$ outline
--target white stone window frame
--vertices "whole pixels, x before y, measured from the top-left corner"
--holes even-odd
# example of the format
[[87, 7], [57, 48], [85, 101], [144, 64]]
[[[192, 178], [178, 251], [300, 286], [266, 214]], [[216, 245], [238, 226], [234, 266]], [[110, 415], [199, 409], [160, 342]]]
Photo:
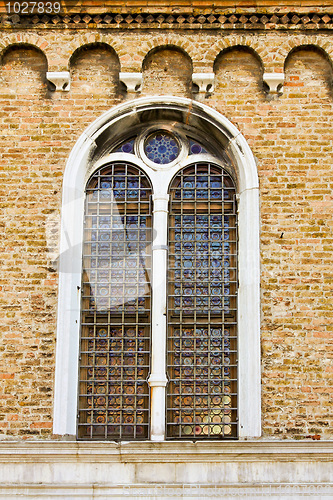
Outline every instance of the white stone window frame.
[[[159, 269], [158, 277], [153, 275], [152, 325], [152, 362], [149, 382], [152, 392], [151, 423], [151, 441], [164, 441], [165, 435], [166, 337], [166, 318], [165, 314], [166, 295], [168, 192], [170, 181], [179, 170], [199, 160], [199, 154], [195, 159], [190, 156], [171, 166], [153, 169], [135, 156], [125, 153], [116, 153], [104, 156], [92, 164], [91, 158], [99, 137], [109, 128], [120, 129], [122, 122], [125, 127], [130, 120], [135, 124], [140, 113], [157, 109], [172, 109], [184, 115], [186, 120], [190, 116], [194, 123], [215, 132], [221, 139], [221, 147], [231, 160], [237, 179], [238, 204], [239, 244], [238, 266], [239, 272], [238, 304], [238, 438], [255, 438], [261, 436], [260, 335], [260, 292], [259, 217], [259, 189], [256, 162], [246, 140], [232, 123], [215, 110], [203, 104], [189, 99], [169, 96], [136, 99], [112, 108], [91, 124], [81, 136], [72, 150], [66, 166], [63, 183], [59, 264], [58, 316], [57, 331], [53, 433], [62, 436], [76, 436], [81, 288], [84, 202], [86, 184], [93, 172], [110, 161], [121, 160], [134, 163], [147, 173], [153, 185], [154, 227], [157, 231], [153, 245], [153, 269]], [[200, 155], [203, 159], [219, 164], [215, 157]]]

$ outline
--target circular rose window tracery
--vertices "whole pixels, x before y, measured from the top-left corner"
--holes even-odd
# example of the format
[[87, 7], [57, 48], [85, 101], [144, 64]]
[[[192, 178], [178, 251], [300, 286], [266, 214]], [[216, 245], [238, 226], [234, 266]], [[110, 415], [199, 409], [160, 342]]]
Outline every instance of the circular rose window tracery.
[[179, 155], [180, 151], [180, 147], [178, 142], [176, 138], [171, 134], [167, 132], [163, 131], [158, 131], [148, 136], [144, 143], [144, 152], [148, 159], [154, 163], [159, 164], [168, 164], [174, 161]]

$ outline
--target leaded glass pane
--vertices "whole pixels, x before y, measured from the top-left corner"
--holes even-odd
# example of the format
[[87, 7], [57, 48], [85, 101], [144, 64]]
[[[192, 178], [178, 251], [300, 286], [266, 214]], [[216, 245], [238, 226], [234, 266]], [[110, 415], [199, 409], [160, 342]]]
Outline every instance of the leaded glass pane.
[[151, 186], [146, 176], [136, 167], [123, 163], [114, 163], [98, 170], [89, 181], [86, 192], [82, 293], [82, 313], [80, 359], [78, 438], [83, 439], [141, 439], [149, 437], [149, 390], [147, 382], [150, 357], [150, 313], [151, 295], [150, 284], [151, 262]]
[[112, 153], [118, 153], [116, 152], [123, 153], [134, 154], [134, 144], [135, 138], [133, 138], [128, 140], [127, 140], [121, 144], [112, 151]]
[[237, 435], [237, 408], [236, 323], [237, 251], [236, 194], [233, 180], [222, 168], [209, 164], [197, 164], [182, 170], [175, 178], [170, 188], [168, 298], [168, 345], [167, 432], [169, 438], [231, 438]]
[[197, 154], [203, 154], [207, 153], [207, 150], [199, 143], [193, 140], [190, 140], [190, 144], [189, 153], [190, 155]]

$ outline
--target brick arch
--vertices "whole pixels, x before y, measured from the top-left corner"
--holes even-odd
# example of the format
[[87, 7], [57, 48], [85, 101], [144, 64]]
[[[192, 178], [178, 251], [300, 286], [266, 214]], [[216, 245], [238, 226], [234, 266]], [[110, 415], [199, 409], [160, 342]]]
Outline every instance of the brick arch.
[[138, 54], [141, 58], [141, 68], [143, 67], [144, 63], [150, 55], [159, 50], [164, 49], [174, 49], [179, 51], [189, 58], [191, 61], [192, 66], [194, 58], [195, 60], [195, 55], [191, 48], [190, 44], [187, 40], [183, 40], [179, 37], [172, 36], [168, 35], [170, 36], [162, 37], [162, 36], [154, 38], [146, 42], [144, 46], [140, 49], [138, 49]]
[[[312, 49], [322, 55], [325, 58], [333, 71], [333, 47], [327, 46], [327, 43], [319, 43], [322, 41], [317, 39], [313, 40], [306, 39], [308, 40], [299, 40], [299, 43], [294, 45], [287, 53], [284, 62], [284, 70], [288, 62], [291, 57], [300, 50], [305, 49]], [[328, 47], [331, 50], [327, 50]]]
[[120, 65], [119, 56], [116, 50], [110, 45], [108, 43], [96, 41], [93, 41], [88, 43], [80, 45], [73, 51], [69, 59], [68, 64], [68, 68], [71, 68], [76, 57], [78, 55], [82, 52], [86, 50], [99, 48], [104, 49], [105, 49], [114, 55], [119, 63]]
[[259, 61], [264, 71], [266, 66], [266, 61], [268, 57], [269, 52], [267, 48], [263, 42], [255, 39], [250, 39], [244, 36], [233, 36], [231, 37], [226, 37], [211, 46], [207, 52], [206, 57], [207, 61], [209, 61], [213, 69], [215, 63], [217, 59], [223, 52], [236, 48], [245, 48], [251, 52]]
[[[16, 48], [19, 49], [23, 48], [33, 49], [40, 54], [41, 54], [46, 64], [46, 71], [48, 67], [48, 58], [44, 50], [44, 43], [36, 44], [38, 43], [30, 43], [32, 42], [36, 42], [36, 37], [29, 37], [33, 39], [30, 41], [27, 36], [27, 40], [24, 40], [24, 37], [19, 37], [22, 39], [16, 40], [8, 40], [9, 42], [8, 44], [4, 43], [5, 42], [0, 43], [0, 60], [2, 65], [3, 59], [8, 52]], [[15, 37], [10, 37], [13, 38]]]
[[187, 51], [186, 51], [182, 48], [176, 45], [172, 44], [161, 44], [151, 49], [146, 55], [142, 61], [142, 69], [143, 69], [145, 62], [152, 56], [158, 52], [162, 50], [174, 50], [180, 53], [190, 60], [192, 66], [192, 59], [188, 53]]
[[[71, 43], [71, 53], [68, 57], [68, 67], [75, 52], [82, 47], [90, 45], [99, 45], [113, 50], [117, 57], [120, 63], [120, 71], [129, 71], [129, 62], [128, 63], [129, 55], [129, 50], [127, 45], [114, 37], [112, 34], [102, 33], [84, 33], [75, 39], [74, 43]], [[130, 66], [134, 66], [130, 69], [134, 71], [140, 71], [137, 68], [138, 65], [136, 61], [139, 60], [139, 67], [140, 69], [141, 57], [138, 57], [136, 52], [130, 56], [133, 61]]]
[[259, 63], [263, 71], [264, 67], [262, 61], [262, 60], [256, 51], [253, 50], [253, 48], [247, 45], [235, 45], [233, 46], [227, 47], [221, 50], [217, 55], [215, 59], [213, 68], [215, 69], [215, 66], [218, 60], [219, 59], [225, 54], [231, 52], [235, 50], [244, 50], [248, 53], [252, 55]]
[[90, 45], [93, 46], [97, 46], [99, 45], [112, 50], [116, 54], [118, 59], [120, 59], [119, 55], [123, 49], [124, 52], [123, 46], [117, 41], [113, 40], [111, 36], [103, 33], [79, 33], [78, 36], [73, 39], [68, 40], [67, 46], [62, 46], [62, 69], [67, 70], [70, 68], [71, 61], [75, 53], [82, 48]]
[[9, 90], [12, 93], [25, 99], [28, 98], [32, 101], [46, 96], [47, 88], [47, 81], [46, 77], [48, 68], [48, 61], [46, 55], [40, 48], [35, 45], [24, 42], [9, 44], [1, 53], [1, 80]]
[[149, 51], [142, 63], [142, 72], [143, 76], [142, 95], [154, 95], [167, 94], [191, 96], [192, 84], [192, 77], [193, 69], [192, 60], [188, 54], [174, 45], [163, 45], [156, 47]]

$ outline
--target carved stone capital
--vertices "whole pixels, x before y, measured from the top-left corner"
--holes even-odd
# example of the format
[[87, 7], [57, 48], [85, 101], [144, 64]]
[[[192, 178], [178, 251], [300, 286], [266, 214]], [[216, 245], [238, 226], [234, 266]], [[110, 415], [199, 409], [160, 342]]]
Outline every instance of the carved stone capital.
[[213, 92], [214, 88], [214, 77], [215, 77], [214, 73], [193, 73], [192, 75], [192, 79], [193, 83], [199, 87], [199, 93]]
[[122, 83], [126, 86], [127, 90], [127, 92], [138, 92], [141, 90], [142, 80], [142, 73], [132, 72], [120, 72], [119, 74], [119, 78]]
[[70, 73], [67, 71], [64, 71], [60, 72], [47, 72], [46, 75], [47, 80], [54, 84], [56, 88], [55, 87], [55, 91], [69, 91], [70, 89]]
[[285, 76], [284, 73], [264, 73], [263, 76], [263, 81], [267, 84], [269, 88], [269, 92], [273, 94], [278, 93], [282, 94], [283, 92], [283, 88], [284, 80]]

